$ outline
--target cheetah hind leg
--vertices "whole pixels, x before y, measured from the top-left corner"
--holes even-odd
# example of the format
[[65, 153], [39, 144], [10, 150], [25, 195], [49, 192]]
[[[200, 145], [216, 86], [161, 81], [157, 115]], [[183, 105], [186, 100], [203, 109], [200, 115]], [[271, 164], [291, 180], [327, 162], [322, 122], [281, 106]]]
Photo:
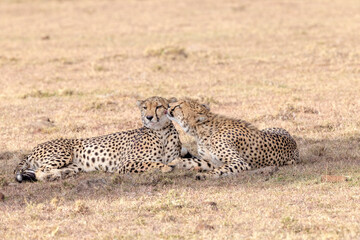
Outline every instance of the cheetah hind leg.
[[293, 155], [291, 159], [291, 160], [285, 162], [284, 165], [291, 165], [296, 164], [300, 162], [299, 151], [297, 147], [296, 141], [294, 139], [285, 129], [279, 128], [267, 128], [260, 131], [264, 132], [262, 133], [267, 133], [274, 134], [280, 136], [284, 136], [288, 138], [292, 144], [294, 149], [293, 150]]
[[226, 164], [223, 165], [223, 166], [216, 168], [210, 172], [202, 173], [197, 174], [195, 177], [196, 180], [215, 179], [220, 177], [231, 176], [235, 175], [243, 171], [246, 171], [251, 169], [251, 167], [247, 163], [242, 160], [242, 158], [240, 158], [230, 163]]
[[42, 181], [55, 181], [55, 180], [68, 178], [76, 175], [80, 172], [84, 171], [83, 170], [82, 168], [75, 164], [70, 164], [66, 166], [58, 169], [52, 169], [48, 171], [44, 172], [41, 172], [37, 173], [37, 178]]
[[57, 179], [61, 177], [61, 172], [57, 171], [56, 170], [64, 168], [70, 166], [71, 163], [72, 165], [72, 153], [71, 151], [67, 151], [62, 155], [53, 155], [46, 157], [43, 161], [42, 166], [37, 169], [35, 173], [37, 181], [38, 180], [43, 181], [43, 180], [47, 181], [51, 181]]

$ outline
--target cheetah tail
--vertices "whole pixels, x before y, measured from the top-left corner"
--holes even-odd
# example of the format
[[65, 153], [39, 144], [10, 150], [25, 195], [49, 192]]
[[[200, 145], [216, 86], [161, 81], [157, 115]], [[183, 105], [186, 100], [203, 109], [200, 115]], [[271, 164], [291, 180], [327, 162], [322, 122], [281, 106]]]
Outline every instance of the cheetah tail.
[[30, 166], [28, 162], [29, 159], [29, 155], [27, 155], [23, 157], [23, 158], [20, 162], [16, 167], [14, 171], [16, 182], [17, 180], [20, 184], [23, 180], [28, 181], [36, 181], [35, 172], [34, 170], [30, 168]]

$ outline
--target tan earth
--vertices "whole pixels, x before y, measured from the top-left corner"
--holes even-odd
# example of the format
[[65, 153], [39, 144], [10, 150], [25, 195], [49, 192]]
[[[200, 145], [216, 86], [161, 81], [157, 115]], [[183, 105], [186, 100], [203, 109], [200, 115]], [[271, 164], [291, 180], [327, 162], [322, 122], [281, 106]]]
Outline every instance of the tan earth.
[[[160, 0], [99, 1], [91, 0], [68, 1], [44, 0], [3, 0], [0, 4], [0, 190], [6, 197], [0, 204], [0, 235], [2, 239], [354, 239], [360, 238], [360, 34], [360, 5], [358, 0], [251, 1], [217, 0], [192, 1]], [[276, 127], [286, 128], [299, 144], [301, 163], [295, 166], [281, 167], [276, 172], [255, 174], [245, 173], [233, 178], [196, 182], [192, 172], [178, 172], [167, 174], [150, 174], [120, 177], [103, 173], [82, 174], [76, 178], [50, 183], [14, 183], [13, 170], [21, 157], [39, 143], [60, 137], [73, 138], [96, 136], [141, 126], [136, 100], [154, 95], [182, 97], [189, 96], [208, 103], [214, 112], [249, 121], [259, 128]], [[321, 182], [322, 175], [348, 176], [350, 180], [341, 182]], [[181, 132], [182, 141], [194, 154], [196, 149], [195, 141]]]

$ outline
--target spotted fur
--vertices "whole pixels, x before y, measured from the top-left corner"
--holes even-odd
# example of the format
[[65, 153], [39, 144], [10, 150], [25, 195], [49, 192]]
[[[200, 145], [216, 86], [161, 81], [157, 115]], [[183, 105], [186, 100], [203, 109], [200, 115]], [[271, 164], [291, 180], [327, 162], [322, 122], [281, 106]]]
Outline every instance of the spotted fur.
[[294, 164], [299, 162], [299, 154], [295, 140], [290, 135], [286, 130], [278, 128], [271, 128], [260, 130], [245, 121], [230, 118], [213, 113], [210, 110], [207, 106], [190, 99], [183, 99], [169, 105], [168, 113], [168, 117], [179, 124], [185, 132], [196, 138], [200, 159], [197, 163], [187, 160], [178, 160], [177, 167], [181, 167], [188, 168], [187, 164], [196, 165], [200, 169], [209, 171], [196, 175], [197, 179], [214, 178], [222, 176], [233, 175], [242, 171], [270, 166], [279, 166], [289, 164]]
[[18, 181], [27, 180], [46, 180], [50, 181], [75, 175], [79, 172], [87, 172], [99, 170], [107, 172], [125, 173], [132, 172], [136, 173], [143, 172], [153, 169], [159, 169], [164, 172], [171, 171], [173, 167], [166, 165], [180, 156], [181, 146], [178, 134], [172, 122], [167, 118], [166, 113], [169, 103], [177, 99], [172, 99], [168, 100], [160, 97], [152, 97], [142, 101], [138, 101], [137, 104], [141, 113], [141, 118], [144, 126], [138, 129], [130, 130], [97, 137], [82, 139], [58, 139], [43, 143], [35, 147], [32, 152], [19, 163], [15, 170], [16, 177]]

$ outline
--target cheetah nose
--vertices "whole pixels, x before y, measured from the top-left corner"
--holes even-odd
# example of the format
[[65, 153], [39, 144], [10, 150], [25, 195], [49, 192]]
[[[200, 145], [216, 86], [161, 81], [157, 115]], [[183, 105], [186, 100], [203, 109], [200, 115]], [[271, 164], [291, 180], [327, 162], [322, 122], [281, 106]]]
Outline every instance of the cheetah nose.
[[153, 118], [153, 116], [146, 116], [146, 117], [150, 122]]

